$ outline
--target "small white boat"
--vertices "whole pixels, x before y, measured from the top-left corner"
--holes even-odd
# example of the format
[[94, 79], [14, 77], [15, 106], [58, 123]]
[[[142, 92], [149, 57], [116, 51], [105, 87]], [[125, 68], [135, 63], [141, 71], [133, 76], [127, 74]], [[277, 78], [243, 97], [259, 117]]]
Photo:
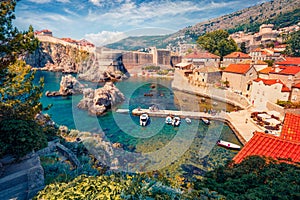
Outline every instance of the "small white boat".
[[140, 125], [143, 126], [147, 126], [149, 119], [149, 118], [148, 114], [142, 114], [140, 117]]
[[187, 124], [191, 124], [191, 122], [192, 122], [190, 118], [186, 117], [188, 118], [185, 118], [185, 120]]
[[219, 104], [217, 102], [212, 102], [214, 103], [211, 105], [216, 106]]
[[173, 120], [171, 116], [167, 116], [165, 120], [165, 123], [169, 125], [171, 125]]
[[221, 140], [218, 140], [217, 143], [217, 145], [227, 148], [232, 149], [238, 150], [242, 147], [236, 144]]
[[210, 120], [206, 118], [201, 118], [202, 121], [207, 125], [211, 124], [210, 123]]
[[179, 126], [181, 122], [181, 121], [180, 117], [174, 117], [172, 121], [172, 124], [175, 128], [175, 126]]

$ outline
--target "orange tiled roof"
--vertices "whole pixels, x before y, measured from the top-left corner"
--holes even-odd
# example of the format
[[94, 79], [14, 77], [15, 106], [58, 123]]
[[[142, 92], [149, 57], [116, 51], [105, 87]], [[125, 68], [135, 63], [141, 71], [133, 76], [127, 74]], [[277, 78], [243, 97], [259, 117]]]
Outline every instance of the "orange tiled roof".
[[300, 72], [300, 67], [294, 66], [291, 66], [287, 67], [279, 67], [284, 69], [280, 70], [282, 71], [276, 72], [270, 72], [273, 73], [285, 75], [295, 75]]
[[185, 56], [184, 58], [197, 58], [195, 59], [200, 58], [200, 59], [203, 58], [218, 59], [220, 59], [220, 57], [214, 54], [207, 52], [195, 52], [191, 53]]
[[269, 73], [274, 71], [274, 68], [272, 67], [267, 67], [263, 69], [258, 72], [265, 74], [269, 74]]
[[225, 58], [229, 58], [244, 59], [251, 59], [251, 55], [250, 57], [249, 55], [242, 52], [233, 52], [229, 54], [223, 57]]
[[282, 84], [282, 88], [281, 92], [290, 92], [290, 90], [281, 80], [277, 79], [266, 79], [258, 78], [252, 81], [258, 82], [261, 81], [266, 85], [272, 85], [277, 83]]
[[294, 88], [296, 88], [300, 89], [300, 82], [296, 84], [292, 87]]
[[279, 65], [294, 65], [299, 66], [300, 64], [300, 57], [286, 57], [284, 61], [277, 62], [274, 64]]
[[300, 115], [295, 114], [291, 113], [286, 113], [282, 130], [280, 137], [284, 139], [289, 140], [300, 142]]
[[249, 64], [230, 64], [228, 67], [223, 70], [223, 72], [235, 73], [244, 74], [251, 68], [251, 65]]
[[260, 52], [264, 51], [260, 48], [257, 48], [251, 51], [252, 52]]
[[300, 162], [300, 142], [286, 140], [282, 138], [268, 134], [257, 132], [254, 135], [242, 149], [233, 159], [236, 163], [240, 163], [242, 160], [248, 156], [257, 155], [261, 156], [270, 157], [274, 159], [282, 158], [289, 159], [287, 158], [292, 159], [293, 162]]

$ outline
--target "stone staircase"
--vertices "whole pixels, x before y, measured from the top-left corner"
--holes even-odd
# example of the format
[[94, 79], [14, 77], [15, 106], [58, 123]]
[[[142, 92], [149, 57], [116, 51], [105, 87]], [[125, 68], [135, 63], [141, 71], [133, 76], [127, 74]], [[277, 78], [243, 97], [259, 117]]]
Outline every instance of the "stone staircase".
[[40, 164], [40, 160], [38, 154], [32, 154], [26, 157], [25, 159], [18, 163], [11, 162], [6, 162], [6, 160], [2, 158], [1, 162], [3, 165], [3, 173], [0, 177], [0, 199], [3, 200], [15, 199], [18, 200], [26, 200], [31, 198], [40, 190], [44, 188], [44, 173], [43, 169]]

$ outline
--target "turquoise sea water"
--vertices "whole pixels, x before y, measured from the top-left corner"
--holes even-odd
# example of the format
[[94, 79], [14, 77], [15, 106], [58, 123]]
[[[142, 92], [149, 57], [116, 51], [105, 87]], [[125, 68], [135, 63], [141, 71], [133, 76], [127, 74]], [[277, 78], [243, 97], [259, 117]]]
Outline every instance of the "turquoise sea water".
[[[237, 152], [216, 146], [215, 142], [220, 139], [239, 144], [239, 142], [230, 128], [222, 122], [214, 121], [208, 126], [197, 120], [193, 120], [192, 124], [188, 125], [183, 118], [180, 127], [175, 128], [164, 124], [164, 118], [158, 118], [152, 117], [150, 124], [146, 127], [139, 127], [139, 117], [128, 114], [122, 114], [114, 112], [118, 108], [123, 108], [131, 110], [138, 107], [145, 108], [155, 104], [161, 109], [180, 110], [181, 106], [176, 95], [171, 88], [171, 79], [159, 78], [133, 77], [129, 79], [115, 84], [125, 96], [127, 100], [101, 117], [90, 116], [87, 111], [78, 109], [77, 105], [83, 95], [78, 95], [70, 97], [53, 97], [49, 98], [44, 95], [41, 100], [45, 108], [49, 104], [53, 104], [52, 108], [44, 112], [49, 114], [56, 123], [60, 125], [65, 125], [72, 129], [77, 129], [81, 131], [88, 131], [96, 133], [104, 132], [108, 140], [113, 143], [117, 142], [122, 144], [125, 151], [132, 152], [139, 152], [152, 154], [157, 157], [161, 157], [160, 160], [171, 158], [169, 162], [162, 167], [166, 173], [171, 173], [168, 171], [176, 171], [186, 175], [192, 171], [209, 170], [217, 164], [223, 164], [234, 156]], [[43, 92], [59, 90], [59, 84], [62, 74], [58, 73], [38, 71], [35, 78], [44, 77], [45, 87]], [[97, 84], [86, 82], [81, 82], [93, 88], [104, 86], [102, 84]], [[143, 96], [151, 93], [153, 96]], [[183, 98], [181, 94], [178, 98]], [[196, 107], [198, 102], [194, 102]]]

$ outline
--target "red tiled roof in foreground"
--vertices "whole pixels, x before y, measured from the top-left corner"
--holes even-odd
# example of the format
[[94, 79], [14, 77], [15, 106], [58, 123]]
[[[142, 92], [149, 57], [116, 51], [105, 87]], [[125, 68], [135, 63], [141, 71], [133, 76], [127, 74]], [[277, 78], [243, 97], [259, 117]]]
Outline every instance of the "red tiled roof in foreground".
[[280, 137], [284, 139], [289, 140], [300, 142], [300, 115], [295, 114], [291, 113], [286, 113], [282, 130]]
[[274, 159], [278, 159], [281, 158], [286, 159], [290, 159], [294, 162], [300, 162], [300, 142], [290, 141], [291, 140], [286, 140], [282, 138], [268, 134], [257, 132], [256, 132], [252, 138], [250, 140], [242, 149], [233, 159], [235, 163], [239, 163], [245, 158], [248, 156], [256, 155], [261, 156], [270, 157]]
[[281, 92], [290, 92], [290, 90], [281, 80], [277, 79], [266, 79], [258, 78], [252, 81], [258, 82], [261, 81], [266, 85], [273, 85], [277, 83], [278, 83], [282, 85], [282, 89]]
[[242, 59], [251, 59], [252, 57], [247, 54], [246, 54], [242, 52], [233, 52], [229, 54], [223, 57], [225, 58], [229, 58]]
[[201, 59], [205, 58], [206, 59], [220, 59], [220, 57], [214, 54], [207, 52], [195, 52], [191, 53], [185, 56], [184, 58], [188, 58]]
[[249, 70], [251, 67], [251, 65], [249, 64], [230, 64], [228, 67], [223, 70], [223, 72], [227, 72], [234, 73], [244, 74], [249, 71]]

